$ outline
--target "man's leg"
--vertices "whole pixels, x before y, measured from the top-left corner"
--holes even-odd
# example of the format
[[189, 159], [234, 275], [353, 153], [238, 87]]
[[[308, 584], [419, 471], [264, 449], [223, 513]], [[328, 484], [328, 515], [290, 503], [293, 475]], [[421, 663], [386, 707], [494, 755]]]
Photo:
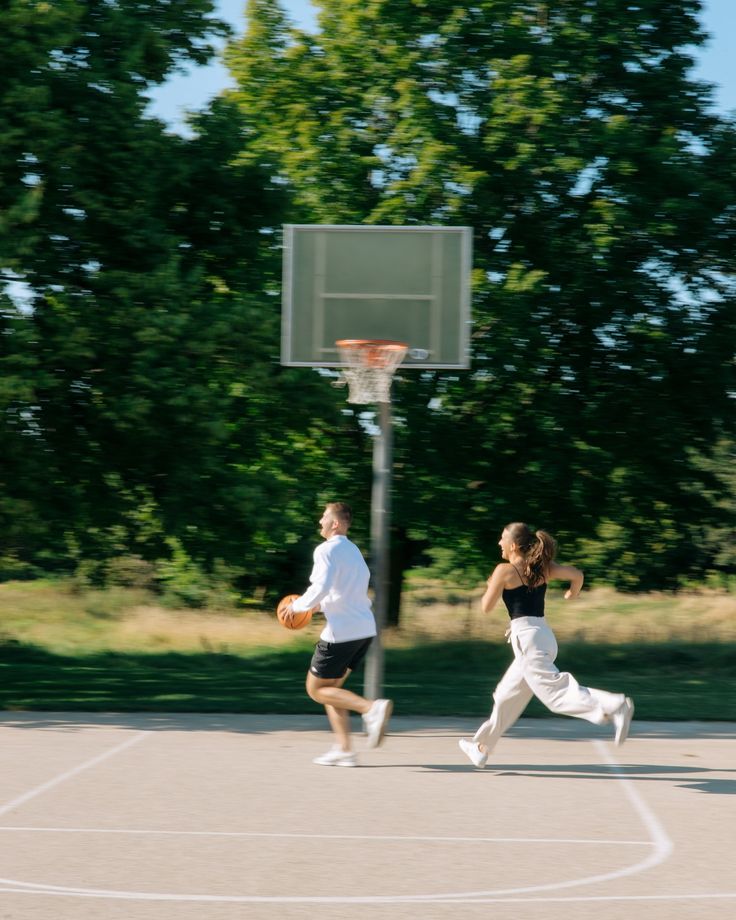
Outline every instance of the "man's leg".
[[333, 679], [319, 678], [310, 672], [307, 673], [306, 686], [307, 692], [310, 698], [324, 706], [329, 721], [338, 743], [342, 750], [349, 751], [351, 746], [350, 739], [350, 721], [349, 712], [354, 711], [364, 715], [370, 710], [372, 702], [342, 687], [352, 671], [348, 670], [342, 677]]
[[371, 700], [344, 689], [343, 685], [348, 676], [362, 660], [373, 639], [368, 638], [347, 643], [334, 643], [318, 642], [306, 680], [306, 690], [311, 699], [325, 706], [330, 723], [340, 744], [339, 750], [349, 751], [350, 745], [349, 711], [362, 714], [368, 748], [374, 748], [382, 743], [393, 708], [392, 701], [385, 699]]
[[319, 678], [308, 671], [306, 683], [307, 692], [310, 698], [324, 706], [330, 725], [338, 743], [342, 750], [349, 751], [351, 747], [350, 736], [350, 711], [365, 713], [370, 707], [370, 702], [351, 691], [342, 689], [351, 672], [348, 668], [343, 677], [334, 679]]

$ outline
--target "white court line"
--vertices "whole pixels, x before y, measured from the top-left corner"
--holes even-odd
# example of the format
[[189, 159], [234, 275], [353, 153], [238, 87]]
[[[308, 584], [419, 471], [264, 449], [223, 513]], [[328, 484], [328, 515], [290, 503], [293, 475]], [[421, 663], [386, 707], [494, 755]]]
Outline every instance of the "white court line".
[[431, 903], [456, 904], [525, 903], [545, 903], [608, 902], [631, 901], [673, 901], [731, 899], [736, 899], [736, 892], [728, 892], [726, 893], [694, 893], [647, 895], [610, 895], [588, 896], [540, 897], [472, 898], [464, 899], [438, 899]]
[[[736, 891], [725, 893], [692, 893], [653, 895], [607, 896], [532, 897], [446, 898], [439, 897], [421, 903], [446, 904], [539, 903], [614, 902], [691, 901], [736, 899]], [[21, 887], [16, 888], [0, 885], [0, 894], [9, 893], [109, 899], [164, 901], [233, 903], [251, 902], [258, 899], [236, 896], [176, 896], [155, 894], [137, 895], [133, 893], [100, 891], [89, 889], [37, 890]], [[284, 897], [271, 899], [280, 903], [302, 903], [326, 900], [317, 898]], [[385, 898], [382, 902], [395, 903], [397, 899]]]
[[433, 836], [318, 834], [213, 831], [112, 828], [90, 828], [0, 825], [0, 832], [24, 832], [131, 835], [152, 836], [195, 836], [241, 838], [268, 838], [377, 841], [498, 843], [547, 844], [614, 845], [633, 846], [653, 846], [652, 841], [638, 841], [618, 839], [613, 840], [598, 838], [549, 838]]
[[[592, 741], [602, 758], [609, 766], [650, 834], [654, 852], [638, 863], [616, 871], [561, 882], [513, 888], [480, 891], [439, 893], [428, 895], [398, 895], [342, 897], [338, 896], [269, 896], [178, 894], [111, 890], [52, 885], [0, 878], [0, 890], [29, 893], [131, 900], [234, 903], [329, 903], [333, 904], [412, 903], [463, 903], [478, 900], [505, 901], [507, 895], [528, 895], [534, 892], [551, 891], [609, 881], [640, 873], [661, 863], [668, 858], [673, 848], [672, 842], [654, 815], [621, 771], [601, 741]], [[510, 901], [523, 900], [546, 901], [552, 898], [509, 898]], [[714, 898], [732, 897], [730, 894], [709, 894]], [[616, 900], [617, 898], [595, 897], [590, 900]], [[705, 896], [685, 895], [686, 899]], [[680, 897], [667, 895], [668, 901]], [[569, 900], [587, 900], [584, 896]]]
[[593, 743], [602, 759], [606, 761], [638, 813], [640, 818], [647, 829], [656, 849], [652, 857], [655, 861], [652, 865], [656, 865], [667, 859], [673, 850], [674, 845], [652, 811], [648, 807], [639, 794], [632, 782], [621, 771], [617, 763], [610, 753], [606, 745], [602, 741], [595, 739]]
[[[691, 901], [736, 899], [736, 892], [714, 893], [691, 893], [652, 895], [612, 895], [590, 896], [542, 897], [454, 898], [448, 899], [439, 897], [425, 903], [444, 904], [541, 903], [616, 902]], [[112, 899], [143, 899], [138, 897], [133, 898], [127, 893], [118, 894], [105, 892], [99, 893], [89, 889], [44, 891], [35, 890], [23, 887], [16, 888], [0, 885], [0, 894], [8, 893]], [[243, 903], [247, 898], [235, 896], [192, 896], [146, 895], [146, 900], [209, 901]], [[282, 898], [281, 902], [290, 901], [301, 903], [310, 898]]]
[[151, 733], [144, 730], [121, 744], [67, 771], [8, 802], [0, 808], [0, 815], [4, 814], [75, 776], [93, 767], [115, 755], [125, 749], [139, 742]]

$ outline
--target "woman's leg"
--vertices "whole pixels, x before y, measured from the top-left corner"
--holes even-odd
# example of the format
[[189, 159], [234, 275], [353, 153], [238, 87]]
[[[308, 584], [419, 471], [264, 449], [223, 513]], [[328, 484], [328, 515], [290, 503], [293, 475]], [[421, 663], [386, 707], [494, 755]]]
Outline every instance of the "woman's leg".
[[554, 662], [557, 655], [557, 642], [551, 629], [543, 622], [538, 625], [524, 627], [512, 634], [512, 643], [523, 663], [523, 672], [526, 682], [536, 697], [553, 712], [585, 719], [596, 724], [603, 724], [609, 721], [614, 712], [618, 711], [624, 703], [624, 695], [581, 686], [571, 673], [559, 671]]
[[500, 738], [518, 719], [534, 694], [525, 679], [523, 665], [516, 657], [499, 682], [493, 694], [494, 705], [489, 719], [481, 725], [472, 739], [487, 752], [492, 751]]

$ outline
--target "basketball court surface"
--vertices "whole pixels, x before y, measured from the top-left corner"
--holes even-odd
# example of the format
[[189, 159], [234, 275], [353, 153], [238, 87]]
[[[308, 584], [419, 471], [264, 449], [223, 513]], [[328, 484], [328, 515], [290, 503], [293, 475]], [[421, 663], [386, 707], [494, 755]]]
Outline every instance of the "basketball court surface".
[[458, 750], [457, 739], [474, 731], [476, 721], [395, 717], [383, 747], [366, 752], [358, 735], [359, 768], [318, 767], [310, 761], [332, 744], [324, 715], [306, 716], [0, 713], [0, 917], [27, 920], [150, 920], [326, 918], [540, 918], [669, 920], [736, 917], [735, 829], [736, 825], [736, 738], [733, 725], [718, 723], [634, 723], [629, 741], [618, 750], [604, 729], [571, 719], [522, 720], [500, 743], [486, 770], [475, 770]]

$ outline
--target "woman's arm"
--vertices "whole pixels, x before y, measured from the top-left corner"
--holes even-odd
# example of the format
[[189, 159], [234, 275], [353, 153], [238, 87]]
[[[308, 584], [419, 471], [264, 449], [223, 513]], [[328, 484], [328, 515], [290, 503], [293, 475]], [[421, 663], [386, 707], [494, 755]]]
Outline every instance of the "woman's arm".
[[507, 565], [501, 562], [495, 569], [491, 576], [487, 580], [487, 588], [481, 600], [481, 609], [484, 614], [489, 613], [496, 605], [502, 594], [505, 585]]
[[583, 572], [575, 567], [562, 565], [552, 562], [548, 570], [548, 579], [570, 580], [570, 588], [565, 592], [564, 597], [567, 600], [572, 599], [578, 596], [582, 588], [584, 580], [584, 576]]

